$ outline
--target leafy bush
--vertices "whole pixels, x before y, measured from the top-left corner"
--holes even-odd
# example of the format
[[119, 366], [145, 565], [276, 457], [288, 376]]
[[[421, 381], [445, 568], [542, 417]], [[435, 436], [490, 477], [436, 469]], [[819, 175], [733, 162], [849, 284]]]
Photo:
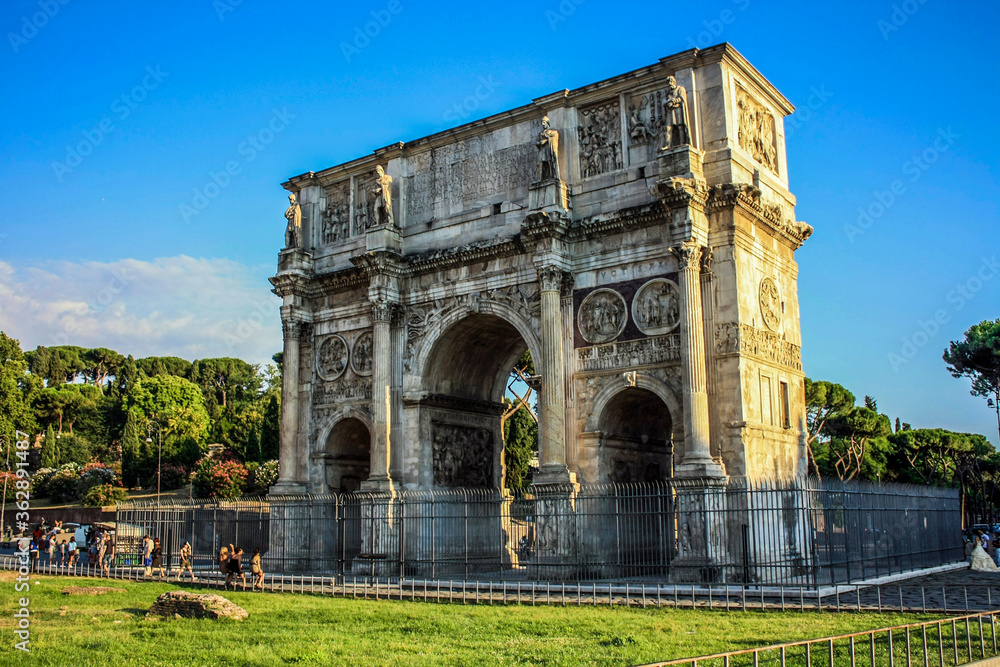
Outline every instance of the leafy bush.
[[171, 464], [163, 464], [161, 468], [160, 477], [160, 485], [162, 490], [172, 490], [180, 488], [187, 483], [189, 476], [187, 471], [183, 466]]
[[252, 485], [255, 490], [266, 493], [277, 481], [279, 468], [277, 459], [261, 463], [254, 471], [252, 478]]
[[118, 483], [118, 478], [114, 470], [99, 463], [90, 463], [83, 467], [80, 473], [77, 484], [77, 493], [79, 497], [83, 498], [92, 487], [100, 485], [114, 485]]
[[79, 476], [78, 471], [64, 466], [51, 477], [47, 484], [48, 494], [51, 499], [57, 501], [70, 501], [75, 500], [78, 496], [78, 482]]
[[32, 476], [30, 493], [32, 498], [45, 498], [49, 496], [48, 483], [57, 470], [53, 468], [41, 468]]
[[239, 497], [245, 489], [248, 475], [246, 468], [239, 462], [229, 457], [221, 457], [217, 459], [206, 457], [196, 467], [193, 478], [193, 489], [196, 496], [203, 497], [209, 497], [223, 499], [234, 499]]
[[3, 495], [4, 491], [4, 485], [6, 482], [6, 492], [5, 497], [7, 501], [16, 500], [16, 491], [18, 490], [16, 484], [19, 480], [15, 473], [11, 472], [0, 472], [0, 495]]
[[110, 484], [98, 484], [90, 488], [82, 498], [83, 505], [90, 507], [98, 507], [117, 504], [125, 501], [128, 497], [127, 491], [121, 486]]

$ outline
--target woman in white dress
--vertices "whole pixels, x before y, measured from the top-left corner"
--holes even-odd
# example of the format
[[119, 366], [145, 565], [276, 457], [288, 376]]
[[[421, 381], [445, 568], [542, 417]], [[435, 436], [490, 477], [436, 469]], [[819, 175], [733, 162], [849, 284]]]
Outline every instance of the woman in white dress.
[[982, 545], [981, 537], [977, 535], [975, 538], [975, 546], [972, 552], [970, 569], [980, 571], [998, 571], [998, 566], [984, 549]]

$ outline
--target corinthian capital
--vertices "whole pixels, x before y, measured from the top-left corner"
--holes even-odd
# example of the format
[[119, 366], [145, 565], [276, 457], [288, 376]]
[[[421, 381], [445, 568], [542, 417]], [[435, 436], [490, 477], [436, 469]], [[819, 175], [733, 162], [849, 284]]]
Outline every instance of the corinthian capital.
[[372, 317], [374, 322], [379, 322], [392, 323], [394, 317], [399, 306], [395, 303], [385, 300], [375, 300], [371, 302], [372, 306]]
[[695, 269], [700, 269], [700, 260], [702, 256], [702, 247], [693, 242], [686, 242], [670, 248], [671, 252], [678, 260], [680, 270]]
[[302, 322], [295, 320], [286, 320], [282, 322], [283, 335], [286, 340], [293, 339], [298, 339], [302, 331]]
[[538, 269], [538, 273], [541, 291], [560, 291], [563, 284], [564, 276], [563, 270], [557, 267], [551, 266], [545, 266]]

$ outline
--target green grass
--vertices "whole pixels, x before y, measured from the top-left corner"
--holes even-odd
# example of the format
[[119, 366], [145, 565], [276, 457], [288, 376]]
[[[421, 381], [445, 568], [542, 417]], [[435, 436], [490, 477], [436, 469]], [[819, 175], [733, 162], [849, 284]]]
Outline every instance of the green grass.
[[[485, 606], [328, 598], [307, 595], [231, 592], [224, 595], [250, 613], [245, 621], [146, 619], [144, 613], [160, 593], [185, 587], [168, 584], [58, 577], [33, 577], [30, 595], [31, 625], [30, 655], [13, 649], [15, 600], [25, 594], [15, 593], [12, 573], [1, 573], [0, 584], [0, 665], [99, 665], [103, 667], [179, 665], [629, 665], [844, 633], [920, 620], [915, 614], [735, 612], [696, 610], [506, 606]], [[61, 595], [61, 588], [72, 585], [106, 585], [126, 588], [129, 592], [94, 597]]]

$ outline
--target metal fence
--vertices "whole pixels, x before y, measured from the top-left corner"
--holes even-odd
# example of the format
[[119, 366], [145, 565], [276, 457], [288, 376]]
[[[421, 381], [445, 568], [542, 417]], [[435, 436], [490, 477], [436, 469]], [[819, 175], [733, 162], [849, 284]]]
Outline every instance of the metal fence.
[[650, 484], [548, 487], [519, 495], [491, 488], [270, 497], [226, 502], [132, 503], [118, 507], [116, 556], [121, 564], [138, 564], [141, 537], [146, 534], [161, 538], [168, 566], [173, 563], [185, 539], [194, 547], [196, 568], [216, 568], [219, 549], [232, 544], [250, 553], [259, 548], [267, 571], [379, 577], [505, 581], [636, 581], [669, 583], [815, 586], [853, 581], [961, 560], [964, 556], [957, 491], [913, 486], [824, 483], [812, 480], [795, 483], [731, 483], [720, 485], [676, 481]]
[[838, 665], [853, 667], [953, 667], [998, 656], [997, 617], [1000, 612], [991, 612], [898, 626], [817, 639], [648, 664], [641, 667], [672, 667], [676, 666], [705, 667], [800, 667], [834, 667]]

